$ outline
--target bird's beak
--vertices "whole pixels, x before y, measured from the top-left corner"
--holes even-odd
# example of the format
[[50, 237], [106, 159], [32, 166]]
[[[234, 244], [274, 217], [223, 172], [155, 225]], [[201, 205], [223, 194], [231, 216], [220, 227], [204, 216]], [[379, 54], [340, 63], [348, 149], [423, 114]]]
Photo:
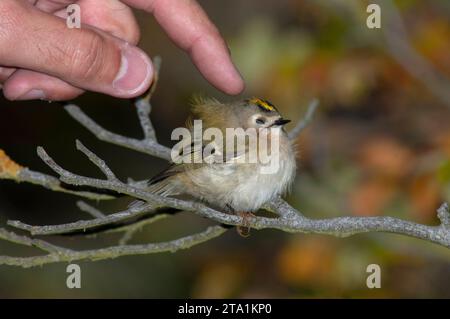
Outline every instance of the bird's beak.
[[273, 124], [273, 126], [282, 126], [290, 122], [291, 122], [291, 120], [280, 118], [276, 120]]

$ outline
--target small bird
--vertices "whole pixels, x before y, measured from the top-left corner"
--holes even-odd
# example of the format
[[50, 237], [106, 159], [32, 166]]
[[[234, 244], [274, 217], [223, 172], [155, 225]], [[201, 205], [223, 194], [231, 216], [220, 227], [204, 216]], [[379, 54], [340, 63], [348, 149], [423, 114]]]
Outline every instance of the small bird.
[[[148, 181], [148, 191], [163, 196], [188, 195], [243, 218], [243, 225], [237, 229], [242, 236], [248, 235], [248, 218], [266, 203], [289, 190], [295, 176], [296, 168], [295, 150], [283, 126], [291, 121], [284, 119], [273, 104], [266, 100], [253, 98], [231, 103], [222, 103], [215, 99], [207, 98], [195, 98], [192, 103], [192, 116], [187, 125], [189, 132], [195, 137], [180, 142], [178, 150], [173, 150], [173, 164], [165, 170]], [[214, 129], [216, 139], [194, 133], [199, 119], [204, 133]], [[230, 129], [236, 133], [231, 139], [227, 133]], [[266, 139], [266, 149], [261, 145], [262, 139]]]

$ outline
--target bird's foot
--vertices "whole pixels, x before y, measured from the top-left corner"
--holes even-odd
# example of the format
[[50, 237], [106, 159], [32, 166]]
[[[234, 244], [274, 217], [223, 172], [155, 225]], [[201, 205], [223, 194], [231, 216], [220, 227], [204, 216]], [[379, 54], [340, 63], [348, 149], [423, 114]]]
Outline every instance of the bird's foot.
[[249, 219], [252, 218], [257, 217], [251, 212], [240, 212], [239, 211], [238, 216], [242, 217], [242, 224], [237, 226], [237, 233], [243, 237], [247, 237], [250, 235], [250, 231], [251, 227], [250, 228], [250, 223]]

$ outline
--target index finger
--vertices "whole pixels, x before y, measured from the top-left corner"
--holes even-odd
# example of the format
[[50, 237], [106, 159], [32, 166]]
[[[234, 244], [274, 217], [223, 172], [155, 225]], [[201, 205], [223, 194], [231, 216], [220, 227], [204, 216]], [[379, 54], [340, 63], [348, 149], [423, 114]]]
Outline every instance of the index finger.
[[173, 41], [184, 50], [188, 52], [195, 65], [207, 80], [217, 88], [229, 94], [239, 94], [244, 88], [244, 83], [239, 73], [231, 60], [228, 48], [219, 32], [198, 3], [193, 0], [124, 0], [122, 1], [136, 8], [144, 10], [153, 14], [158, 22]]

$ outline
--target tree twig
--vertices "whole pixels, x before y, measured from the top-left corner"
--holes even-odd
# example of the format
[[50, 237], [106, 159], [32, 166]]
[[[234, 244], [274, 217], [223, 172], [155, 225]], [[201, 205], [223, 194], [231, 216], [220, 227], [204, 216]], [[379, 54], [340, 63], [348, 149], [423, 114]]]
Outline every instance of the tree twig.
[[[90, 220], [80, 220], [75, 222], [57, 225], [39, 226], [34, 226], [15, 220], [8, 221], [8, 225], [18, 229], [24, 230], [30, 232], [31, 235], [57, 235], [66, 234], [78, 231], [85, 231], [102, 226], [121, 222], [142, 216], [152, 211], [154, 206], [153, 204], [148, 203], [138, 207], [133, 207], [120, 212], [114, 213], [106, 216], [97, 210], [97, 213], [104, 215]], [[93, 207], [85, 203], [77, 202], [82, 211], [93, 213], [94, 211]]]
[[138, 116], [144, 135], [144, 140], [151, 145], [152, 141], [156, 141], [156, 136], [154, 128], [149, 116], [152, 110], [151, 99], [156, 89], [159, 79], [159, 73], [161, 65], [161, 58], [157, 56], [153, 59], [153, 63], [155, 71], [155, 76], [150, 89], [144, 97], [137, 100], [136, 103], [137, 112]]
[[138, 255], [167, 252], [175, 252], [182, 249], [187, 249], [222, 235], [227, 230], [220, 226], [211, 226], [202, 232], [166, 242], [135, 245], [121, 245], [97, 249], [80, 251], [70, 250], [44, 242], [34, 239], [24, 236], [19, 236], [13, 233], [0, 228], [0, 239], [2, 239], [29, 246], [35, 246], [45, 251], [49, 252], [49, 254], [30, 257], [22, 257], [0, 256], [0, 265], [20, 266], [25, 268], [39, 266], [50, 263], [61, 262], [69, 262], [85, 260], [99, 260], [110, 259], [128, 255]]
[[0, 179], [8, 179], [20, 183], [25, 182], [41, 186], [50, 190], [57, 192], [62, 192], [94, 200], [106, 200], [116, 198], [109, 195], [71, 189], [68, 189], [58, 178], [42, 173], [33, 171], [16, 163], [12, 160], [9, 157], [4, 151], [0, 149]]
[[150, 141], [145, 139], [141, 140], [134, 139], [110, 132], [99, 125], [85, 114], [78, 106], [72, 104], [65, 106], [65, 110], [76, 120], [96, 136], [100, 140], [144, 153], [164, 159], [169, 160], [170, 158], [170, 149], [155, 142], [150, 143]]
[[87, 213], [93, 217], [98, 219], [102, 219], [106, 217], [106, 215], [104, 214], [99, 210], [90, 205], [83, 201], [77, 201], [76, 204], [78, 208], [82, 211]]
[[118, 181], [117, 177], [115, 175], [112, 171], [108, 166], [105, 161], [100, 158], [95, 154], [87, 148], [78, 140], [76, 140], [76, 146], [77, 150], [78, 150], [87, 156], [89, 160], [97, 166], [107, 178], [108, 180], [113, 181]]
[[296, 139], [302, 132], [310, 123], [316, 110], [319, 105], [319, 100], [317, 99], [313, 99], [309, 104], [305, 115], [304, 118], [299, 121], [294, 128], [290, 131], [288, 135], [291, 140]]
[[171, 215], [165, 214], [159, 214], [147, 219], [142, 220], [132, 224], [121, 227], [116, 229], [113, 229], [109, 232], [123, 232], [123, 234], [119, 241], [119, 245], [125, 245], [131, 240], [135, 233], [143, 229], [145, 225], [146, 226], [149, 225], [166, 218], [170, 216]]

